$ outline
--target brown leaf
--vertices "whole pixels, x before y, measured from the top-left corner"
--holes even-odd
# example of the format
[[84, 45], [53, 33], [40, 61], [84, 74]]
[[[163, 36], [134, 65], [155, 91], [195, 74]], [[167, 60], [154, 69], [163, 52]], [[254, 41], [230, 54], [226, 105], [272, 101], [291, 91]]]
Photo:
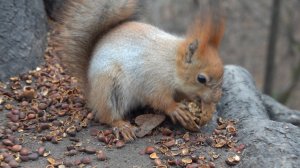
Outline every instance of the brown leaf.
[[137, 125], [140, 125], [139, 129], [136, 132], [136, 136], [139, 137], [143, 137], [149, 133], [155, 128], [162, 123], [165, 119], [166, 118], [165, 115], [151, 114], [143, 114], [145, 115], [141, 115], [136, 118], [135, 121]]

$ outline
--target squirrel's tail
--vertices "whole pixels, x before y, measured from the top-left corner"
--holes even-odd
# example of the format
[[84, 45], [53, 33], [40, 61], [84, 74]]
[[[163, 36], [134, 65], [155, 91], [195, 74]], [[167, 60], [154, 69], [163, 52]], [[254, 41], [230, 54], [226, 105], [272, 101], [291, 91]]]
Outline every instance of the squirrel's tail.
[[59, 42], [62, 48], [63, 54], [62, 58], [63, 62], [67, 69], [72, 75], [78, 78], [80, 84], [83, 84], [82, 87], [86, 87], [87, 79], [87, 72], [91, 55], [96, 44], [99, 39], [107, 32], [111, 29], [124, 22], [129, 20], [134, 17], [137, 11], [138, 5], [138, 0], [72, 0], [65, 4], [65, 8], [59, 21], [61, 24]]

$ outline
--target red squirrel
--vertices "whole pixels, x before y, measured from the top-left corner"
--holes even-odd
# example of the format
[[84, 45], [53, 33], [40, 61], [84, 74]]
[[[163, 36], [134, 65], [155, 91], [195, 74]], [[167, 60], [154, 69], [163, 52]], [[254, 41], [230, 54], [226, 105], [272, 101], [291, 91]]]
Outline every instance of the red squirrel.
[[176, 101], [177, 92], [189, 99], [194, 100], [198, 98], [207, 103], [216, 102], [220, 99], [220, 93], [216, 96], [215, 92], [216, 88], [220, 88], [224, 69], [218, 50], [224, 31], [223, 23], [220, 19], [217, 23], [210, 14], [204, 19], [195, 21], [185, 37], [174, 36], [149, 24], [131, 20], [138, 9], [138, 0], [72, 0], [67, 4], [61, 19], [61, 32], [60, 41], [64, 52], [63, 62], [72, 75], [78, 78], [81, 88], [84, 92], [89, 106], [95, 113], [95, 118], [102, 123], [118, 128], [126, 141], [132, 140], [136, 138], [133, 126], [123, 118], [136, 107], [147, 105], [162, 112], [171, 118], [173, 122], [178, 122], [183, 126], [191, 130], [197, 130], [198, 126], [193, 120], [191, 114], [180, 107], [180, 102]]

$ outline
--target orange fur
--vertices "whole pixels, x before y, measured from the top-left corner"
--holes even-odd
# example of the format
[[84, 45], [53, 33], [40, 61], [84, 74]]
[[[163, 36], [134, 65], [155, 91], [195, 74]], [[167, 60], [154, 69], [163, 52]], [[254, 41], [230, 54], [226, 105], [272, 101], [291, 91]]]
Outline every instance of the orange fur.
[[[223, 74], [224, 70], [222, 61], [219, 55], [218, 49], [224, 32], [224, 19], [215, 19], [212, 14], [211, 14], [200, 17], [203, 19], [197, 19], [194, 24], [190, 29], [184, 41], [179, 45], [177, 53], [177, 72], [179, 76], [185, 83], [188, 86], [196, 88], [190, 92], [197, 92], [197, 96], [199, 96], [205, 99], [207, 98], [201, 93], [205, 93], [205, 91], [210, 89], [215, 85], [219, 84], [222, 79]], [[191, 59], [192, 59], [191, 63], [187, 63], [185, 62], [190, 46], [196, 39], [198, 42], [198, 46]], [[202, 74], [200, 73], [207, 75], [210, 80], [206, 87], [204, 86], [200, 86], [196, 79], [197, 75]]]

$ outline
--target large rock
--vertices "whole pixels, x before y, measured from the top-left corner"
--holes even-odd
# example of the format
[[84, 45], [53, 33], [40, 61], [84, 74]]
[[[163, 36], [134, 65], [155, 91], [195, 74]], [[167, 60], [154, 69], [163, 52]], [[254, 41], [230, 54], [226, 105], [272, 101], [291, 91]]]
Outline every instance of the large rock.
[[47, 28], [47, 20], [44, 8], [43, 1], [37, 0], [1, 0], [0, 3], [1, 8], [0, 13], [0, 72], [0, 80], [5, 80], [9, 77], [26, 71], [30, 69], [34, 68], [41, 63], [43, 56], [44, 50], [46, 46]]
[[[267, 98], [257, 90], [250, 74], [243, 68], [235, 66], [226, 66], [223, 87], [223, 96], [221, 101], [218, 106], [219, 111], [217, 115], [226, 118], [233, 118], [238, 120], [238, 132], [239, 141], [247, 145], [242, 155], [243, 160], [237, 165], [242, 168], [251, 167], [283, 167], [287, 168], [292, 167], [296, 167], [300, 165], [300, 128], [289, 123], [279, 122], [270, 120], [268, 110], [272, 110], [271, 104], [278, 105], [278, 103]], [[297, 114], [300, 112], [293, 111]], [[265, 102], [267, 100], [270, 102]]]

